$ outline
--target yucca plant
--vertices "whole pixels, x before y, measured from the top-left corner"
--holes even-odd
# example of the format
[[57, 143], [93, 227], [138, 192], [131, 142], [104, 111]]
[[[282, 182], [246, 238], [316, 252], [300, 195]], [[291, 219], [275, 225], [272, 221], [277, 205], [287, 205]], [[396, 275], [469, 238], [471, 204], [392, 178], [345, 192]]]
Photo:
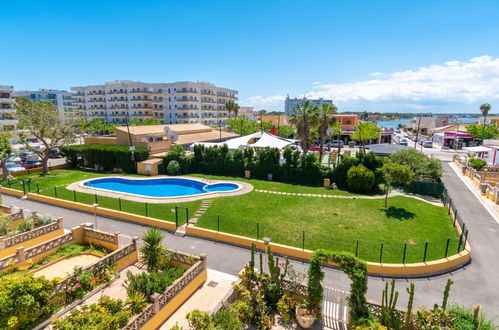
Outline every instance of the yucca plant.
[[141, 259], [146, 265], [149, 272], [157, 271], [161, 268], [163, 261], [165, 257], [165, 249], [162, 245], [162, 241], [163, 237], [162, 233], [156, 228], [150, 228], [142, 237], [144, 245], [141, 249]]

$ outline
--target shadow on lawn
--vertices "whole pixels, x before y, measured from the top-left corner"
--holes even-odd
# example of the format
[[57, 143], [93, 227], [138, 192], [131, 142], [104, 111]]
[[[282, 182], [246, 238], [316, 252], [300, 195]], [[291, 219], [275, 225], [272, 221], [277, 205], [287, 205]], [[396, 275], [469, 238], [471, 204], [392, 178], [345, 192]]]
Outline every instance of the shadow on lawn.
[[391, 206], [387, 209], [380, 209], [385, 212], [386, 216], [390, 218], [395, 218], [401, 220], [407, 220], [411, 219], [415, 217], [415, 214], [411, 212], [406, 210], [407, 209]]

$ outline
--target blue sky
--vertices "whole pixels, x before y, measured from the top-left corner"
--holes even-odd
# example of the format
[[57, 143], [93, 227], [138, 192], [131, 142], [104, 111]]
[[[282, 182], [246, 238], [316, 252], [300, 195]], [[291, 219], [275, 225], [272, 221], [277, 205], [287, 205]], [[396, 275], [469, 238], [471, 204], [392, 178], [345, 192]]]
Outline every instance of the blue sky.
[[6, 1], [1, 1], [0, 26], [2, 33], [2, 50], [0, 54], [0, 84], [14, 85], [16, 89], [56, 88], [61, 89], [119, 79], [138, 80], [148, 82], [207, 81], [239, 91], [240, 105], [252, 105], [259, 109], [282, 110], [284, 96], [321, 96], [333, 98], [341, 110], [448, 112], [476, 112], [480, 103], [488, 102], [499, 109], [499, 1], [255, 1]]

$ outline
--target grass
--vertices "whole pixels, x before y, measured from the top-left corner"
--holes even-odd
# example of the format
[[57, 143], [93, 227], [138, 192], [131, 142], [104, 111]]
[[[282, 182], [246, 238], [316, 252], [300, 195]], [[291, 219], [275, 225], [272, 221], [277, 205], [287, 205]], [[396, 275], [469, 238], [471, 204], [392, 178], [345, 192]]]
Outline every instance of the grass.
[[[403, 262], [404, 244], [407, 244], [406, 262], [419, 262], [423, 261], [426, 242], [429, 242], [427, 251], [426, 260], [438, 259], [444, 257], [448, 238], [452, 238], [449, 242], [448, 255], [454, 254], [457, 250], [456, 232], [445, 208], [407, 197], [399, 196], [389, 198], [389, 209], [384, 209], [384, 199], [345, 199], [296, 196], [287, 196], [256, 192], [231, 197], [216, 198], [208, 210], [197, 222], [197, 226], [234, 234], [262, 239], [266, 235], [274, 242], [312, 250], [319, 248], [357, 252], [363, 260], [380, 261], [381, 242], [383, 242], [382, 262]], [[306, 193], [321, 193], [328, 190], [323, 188], [296, 186], [279, 183], [251, 180], [243, 180], [252, 184], [258, 189], [292, 192], [300, 190]], [[227, 179], [229, 178], [211, 176], [210, 179]]]
[[[113, 175], [104, 173], [97, 173], [89, 171], [75, 170], [56, 170], [45, 176], [37, 174], [27, 175], [21, 176], [10, 182], [4, 181], [0, 182], [4, 186], [10, 186], [12, 189], [23, 190], [23, 186], [21, 180], [31, 179], [30, 184], [25, 184], [24, 190], [43, 195], [86, 204], [98, 203], [101, 207], [121, 211], [168, 221], [175, 222], [175, 212], [172, 212], [175, 206], [181, 206], [189, 208], [189, 216], [193, 215], [201, 205], [201, 200], [191, 202], [179, 203], [144, 203], [109, 197], [73, 191], [66, 188], [71, 183], [87, 179], [102, 177]], [[185, 210], [179, 208], [179, 226], [185, 222]], [[119, 174], [129, 176], [137, 176], [139, 175]]]
[[[458, 248], [458, 238], [445, 208], [407, 197], [397, 196], [389, 198], [389, 209], [383, 209], [384, 199], [348, 199], [277, 195], [252, 191], [247, 194], [232, 197], [214, 198], [211, 206], [199, 220], [197, 226], [234, 234], [261, 239], [267, 235], [274, 242], [311, 250], [323, 248], [353, 252], [366, 261], [400, 262], [404, 261], [404, 248], [406, 262], [420, 262], [424, 260], [432, 260], [456, 253]], [[31, 178], [31, 185], [25, 189], [35, 192], [40, 189], [40, 194], [88, 204], [97, 203], [104, 207], [165, 220], [174, 221], [176, 215], [170, 211], [176, 205], [188, 207], [191, 216], [200, 207], [201, 201], [170, 204], [147, 204], [122, 200], [121, 205], [118, 199], [71, 191], [66, 189], [67, 184], [85, 179], [110, 175], [78, 170], [57, 170], [46, 176], [33, 175], [20, 178]], [[340, 190], [331, 190], [324, 188], [230, 177], [193, 174], [188, 175], [215, 180], [234, 180], [247, 182], [253, 185], [255, 189], [294, 193], [352, 196], [359, 195]], [[16, 180], [10, 187], [22, 190], [22, 185]], [[181, 213], [182, 225], [184, 217]]]

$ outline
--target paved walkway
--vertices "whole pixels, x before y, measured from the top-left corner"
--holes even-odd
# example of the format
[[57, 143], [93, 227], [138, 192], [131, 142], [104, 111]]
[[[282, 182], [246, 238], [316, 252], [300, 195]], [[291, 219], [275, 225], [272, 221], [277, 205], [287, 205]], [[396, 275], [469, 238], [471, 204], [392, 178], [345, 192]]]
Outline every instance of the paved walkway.
[[[463, 184], [461, 180], [450, 167], [448, 163], [444, 163], [444, 170], [443, 181], [456, 204], [462, 217], [470, 231], [470, 242], [472, 249], [472, 263], [466, 267], [449, 274], [429, 278], [415, 279], [397, 279], [397, 288], [400, 294], [399, 306], [405, 307], [407, 300], [406, 288], [409, 282], [415, 283], [415, 306], [422, 305], [431, 306], [442, 301], [444, 287], [448, 278], [452, 279], [455, 283], [451, 289], [450, 300], [464, 305], [482, 304], [487, 314], [499, 317], [499, 282], [498, 278], [499, 270], [499, 226], [470, 191]], [[207, 267], [236, 276], [250, 257], [250, 253], [248, 249], [187, 236], [183, 237], [177, 237], [165, 231], [165, 243], [168, 247], [191, 253], [207, 253]], [[4, 195], [4, 203], [34, 210], [54, 216], [64, 216], [64, 227], [69, 228], [85, 222], [93, 222], [93, 215], [37, 202]], [[98, 229], [110, 232], [119, 232], [131, 236], [140, 236], [148, 227], [124, 222], [114, 219], [98, 216]], [[324, 284], [331, 287], [349, 288], [350, 280], [341, 271], [327, 268], [325, 274]], [[381, 301], [381, 294], [387, 279], [379, 277], [369, 277], [369, 287], [367, 297], [372, 300]], [[291, 264], [299, 271], [306, 273], [308, 263], [295, 261]]]

